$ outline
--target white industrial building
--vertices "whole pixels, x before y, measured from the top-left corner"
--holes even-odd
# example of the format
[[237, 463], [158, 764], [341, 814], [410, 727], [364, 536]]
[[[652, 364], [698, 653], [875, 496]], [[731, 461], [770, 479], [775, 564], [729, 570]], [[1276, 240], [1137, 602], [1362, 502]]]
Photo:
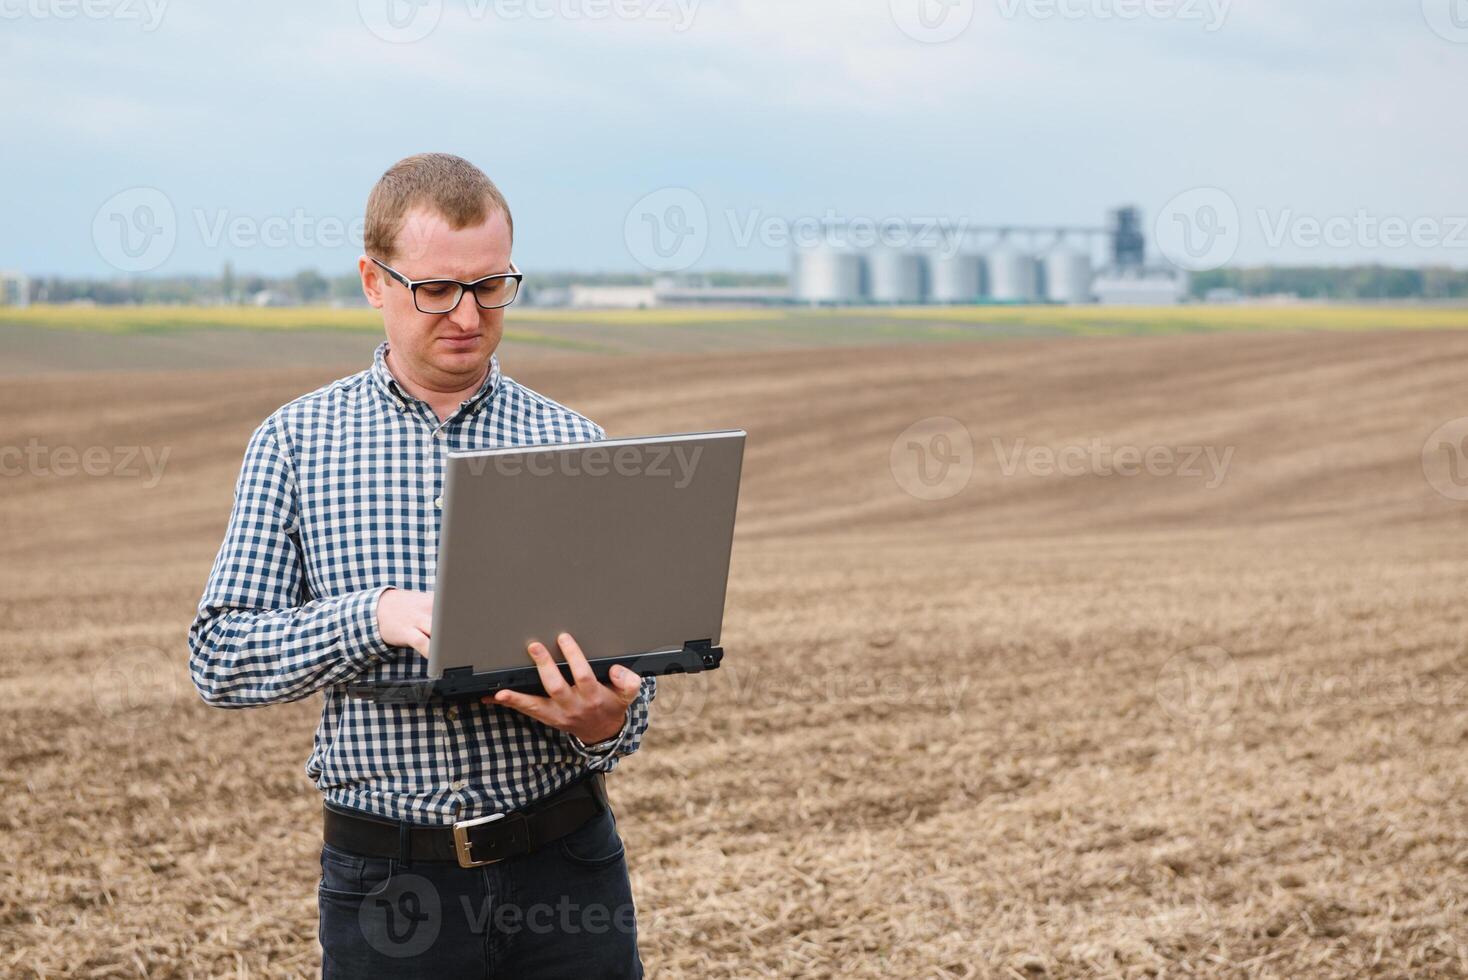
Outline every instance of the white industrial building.
[[988, 297], [996, 302], [1009, 303], [1033, 303], [1040, 299], [1040, 286], [1037, 263], [1034, 257], [1015, 248], [1004, 246], [987, 255], [989, 287]]
[[1091, 284], [1097, 302], [1103, 305], [1146, 306], [1160, 306], [1175, 305], [1183, 301], [1189, 289], [1189, 280], [1186, 273], [1180, 270], [1142, 269], [1132, 273], [1113, 272], [1099, 277]]
[[925, 271], [922, 257], [909, 251], [889, 248], [871, 251], [866, 257], [870, 300], [877, 303], [902, 304], [922, 303], [925, 296]]
[[[820, 305], [1009, 304], [1054, 303], [1058, 304], [1123, 303], [1131, 305], [1173, 305], [1186, 299], [1189, 278], [1180, 269], [1147, 265], [1140, 210], [1126, 206], [1112, 211], [1106, 227], [964, 226], [961, 248], [896, 248], [888, 246], [861, 248], [837, 243], [843, 236], [832, 234], [824, 244], [794, 250], [789, 296], [794, 302]], [[1096, 241], [1105, 242], [1105, 259], [1098, 264]]]
[[30, 281], [28, 276], [21, 272], [0, 270], [0, 306], [9, 306], [24, 307], [29, 305], [31, 300]]
[[1044, 256], [1043, 263], [1046, 298], [1053, 302], [1068, 304], [1083, 304], [1092, 302], [1095, 297], [1095, 278], [1091, 256], [1081, 251], [1065, 246], [1057, 246]]
[[[960, 231], [941, 246], [852, 245], [840, 222], [827, 224], [823, 243], [794, 249], [788, 290], [759, 286], [716, 286], [704, 276], [661, 276], [650, 284], [574, 284], [534, 289], [526, 299], [535, 306], [613, 309], [702, 306], [742, 307], [799, 304], [824, 306], [869, 305], [1098, 304], [1171, 305], [1186, 301], [1190, 283], [1186, 273], [1171, 266], [1148, 265], [1140, 210], [1133, 207], [1113, 209], [1105, 226], [977, 226], [964, 222], [938, 222], [939, 227]], [[924, 235], [913, 222], [908, 240], [920, 241]]]
[[969, 304], [979, 302], [986, 293], [985, 264], [981, 256], [964, 253], [951, 253], [935, 250], [927, 255], [926, 263], [928, 274], [928, 302], [940, 304]]
[[715, 286], [698, 279], [666, 277], [657, 279], [652, 285], [615, 285], [573, 284], [563, 287], [542, 287], [530, 293], [531, 305], [542, 307], [569, 307], [587, 309], [644, 309], [658, 307], [708, 306], [713, 307], [742, 307], [787, 304], [790, 299], [787, 290], [758, 286]]
[[653, 286], [627, 285], [588, 285], [574, 284], [569, 287], [569, 306], [581, 308], [630, 309], [649, 308], [658, 305], [657, 294]]
[[794, 253], [791, 283], [791, 294], [794, 300], [816, 304], [843, 304], [861, 302], [865, 296], [865, 265], [863, 256], [854, 250], [823, 246], [811, 249], [799, 249]]

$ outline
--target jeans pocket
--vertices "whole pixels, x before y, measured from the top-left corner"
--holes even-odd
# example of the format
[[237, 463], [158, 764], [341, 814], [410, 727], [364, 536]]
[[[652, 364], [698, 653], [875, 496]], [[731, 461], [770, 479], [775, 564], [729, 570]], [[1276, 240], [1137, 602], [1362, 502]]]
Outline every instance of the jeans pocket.
[[559, 840], [560, 851], [568, 861], [585, 868], [601, 868], [609, 866], [621, 860], [625, 852], [624, 845], [617, 830], [613, 813], [609, 808]]
[[359, 855], [323, 843], [321, 854], [321, 877], [318, 889], [322, 897], [360, 903], [370, 895], [383, 890], [393, 875], [394, 859]]

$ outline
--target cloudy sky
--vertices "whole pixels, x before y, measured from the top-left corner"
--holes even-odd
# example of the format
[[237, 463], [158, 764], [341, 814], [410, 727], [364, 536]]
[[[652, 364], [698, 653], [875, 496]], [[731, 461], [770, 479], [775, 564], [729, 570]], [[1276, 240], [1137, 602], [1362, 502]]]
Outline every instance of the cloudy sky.
[[221, 5], [150, 0], [0, 0], [1, 128], [0, 267], [73, 275], [214, 272], [228, 259], [240, 271], [349, 270], [367, 189], [387, 165], [408, 153], [438, 149], [466, 155], [497, 180], [514, 208], [521, 268], [640, 271], [645, 268], [784, 270], [790, 235], [825, 217], [862, 221], [1099, 225], [1112, 205], [1140, 204], [1163, 252], [1183, 241], [1200, 263], [1468, 264], [1468, 133], [1460, 109], [1468, 76], [1468, 0], [341, 0]]

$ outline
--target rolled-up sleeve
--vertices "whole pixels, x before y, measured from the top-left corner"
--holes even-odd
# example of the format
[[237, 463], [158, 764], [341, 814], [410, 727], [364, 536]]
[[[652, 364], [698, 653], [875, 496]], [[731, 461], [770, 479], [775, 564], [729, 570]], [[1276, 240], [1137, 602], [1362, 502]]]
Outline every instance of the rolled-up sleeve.
[[383, 640], [375, 617], [378, 599], [391, 585], [324, 598], [305, 598], [303, 559], [297, 537], [298, 499], [294, 468], [281, 447], [272, 416], [251, 437], [237, 484], [229, 524], [188, 636], [191, 679], [202, 697], [209, 704], [225, 707], [245, 707], [300, 699], [322, 688], [347, 680], [395, 653]]

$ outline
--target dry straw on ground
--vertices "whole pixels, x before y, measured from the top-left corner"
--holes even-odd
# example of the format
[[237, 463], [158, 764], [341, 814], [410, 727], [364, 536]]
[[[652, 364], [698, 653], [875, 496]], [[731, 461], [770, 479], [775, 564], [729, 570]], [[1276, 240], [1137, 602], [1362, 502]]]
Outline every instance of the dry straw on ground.
[[[1468, 974], [1468, 689], [1463, 592], [1468, 506], [1435, 492], [1422, 471], [1423, 440], [1442, 423], [1463, 414], [1468, 334], [1257, 334], [603, 359], [507, 352], [506, 371], [623, 434], [740, 425], [751, 433], [726, 624], [727, 668], [712, 676], [668, 682], [645, 745], [610, 782], [629, 851], [649, 975], [670, 977], [1451, 976]], [[202, 707], [187, 682], [183, 635], [220, 534], [245, 435], [271, 408], [333, 375], [330, 370], [21, 377], [0, 388], [0, 443], [171, 449], [163, 480], [23, 475], [0, 480], [0, 684], [4, 685], [0, 976], [273, 976], [314, 973], [318, 796], [302, 775], [317, 704], [228, 713]], [[1233, 447], [1222, 484], [1182, 475], [1003, 473], [1021, 438], [1026, 446]], [[893, 476], [891, 444], [911, 424], [927, 417], [958, 418], [973, 436], [972, 478], [954, 497], [921, 501]]]

